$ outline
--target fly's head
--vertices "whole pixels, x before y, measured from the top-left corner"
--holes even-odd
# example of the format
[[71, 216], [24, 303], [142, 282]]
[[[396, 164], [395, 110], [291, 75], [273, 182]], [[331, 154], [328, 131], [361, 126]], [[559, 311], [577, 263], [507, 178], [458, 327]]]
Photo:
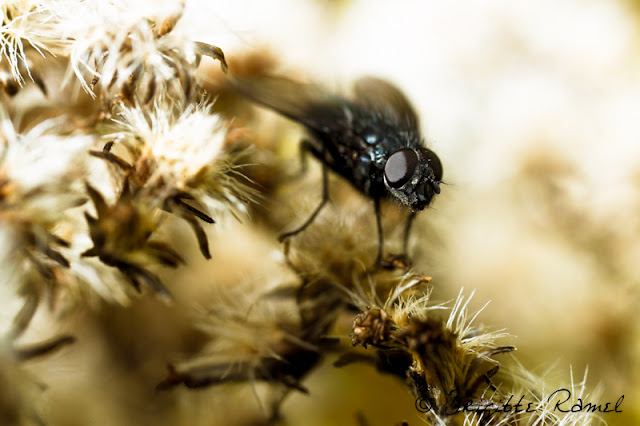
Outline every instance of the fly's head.
[[435, 194], [439, 194], [442, 175], [442, 165], [437, 155], [432, 151], [423, 147], [415, 148], [402, 148], [392, 153], [387, 160], [384, 169], [384, 183], [391, 195], [409, 209], [415, 212], [420, 211], [427, 207]]

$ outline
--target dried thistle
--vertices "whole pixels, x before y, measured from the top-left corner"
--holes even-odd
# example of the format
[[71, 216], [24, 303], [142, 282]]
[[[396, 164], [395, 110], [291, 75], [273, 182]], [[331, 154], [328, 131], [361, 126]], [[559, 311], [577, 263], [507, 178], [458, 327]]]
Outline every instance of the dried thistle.
[[514, 351], [514, 346], [498, 346], [494, 342], [505, 334], [498, 332], [486, 333], [471, 326], [475, 317], [467, 321], [467, 308], [470, 298], [465, 301], [461, 293], [454, 304], [446, 322], [432, 312], [443, 307], [429, 302], [431, 292], [427, 291], [419, 295], [418, 289], [423, 286], [424, 280], [414, 279], [399, 282], [395, 290], [391, 292], [382, 308], [372, 306], [355, 317], [351, 337], [353, 346], [375, 347], [375, 355], [352, 353], [345, 354], [335, 365], [342, 366], [355, 362], [366, 362], [375, 366], [379, 371], [393, 374], [407, 381], [410, 390], [420, 404], [419, 408], [432, 422], [448, 422], [447, 418], [458, 413], [460, 407], [472, 402], [483, 402], [482, 390], [488, 386], [494, 388], [489, 379], [498, 372], [498, 364], [492, 357], [500, 353]]
[[[85, 136], [60, 137], [51, 132], [60, 122], [55, 120], [44, 122], [24, 134], [18, 134], [4, 112], [0, 111], [2, 130], [0, 141], [0, 227], [4, 228], [5, 243], [10, 247], [2, 265], [3, 272], [14, 270], [13, 279], [23, 291], [37, 298], [43, 289], [39, 281], [54, 289], [70, 265], [64, 251], [71, 245], [64, 225], [69, 223], [69, 211], [85, 201], [80, 183], [85, 173], [83, 154], [93, 141], [93, 137]], [[38, 279], [32, 276], [34, 270], [38, 273]]]
[[5, 1], [0, 6], [0, 50], [2, 55], [0, 59], [0, 80], [6, 91], [11, 94], [15, 90], [19, 89], [8, 79], [7, 72], [20, 88], [24, 85], [26, 75], [40, 86], [43, 87], [41, 79], [31, 71], [28, 57], [30, 50], [44, 56], [46, 52], [51, 52], [60, 46], [60, 40], [55, 29], [55, 14], [50, 8], [50, 2], [29, 0]]
[[[339, 291], [351, 304], [358, 293], [361, 297], [359, 301], [367, 305], [369, 297], [385, 298], [388, 292], [406, 273], [401, 270], [374, 270], [370, 268], [370, 258], [375, 255], [378, 242], [375, 235], [367, 231], [367, 227], [374, 219], [371, 214], [363, 211], [359, 202], [354, 202], [352, 206], [348, 207], [345, 215], [336, 216], [323, 214], [318, 216], [315, 223], [290, 241], [286, 241], [284, 250], [289, 264], [303, 282], [323, 281], [327, 291]], [[362, 295], [363, 287], [369, 291], [368, 296]]]
[[220, 60], [224, 70], [227, 66], [222, 51], [217, 47], [198, 42], [193, 42], [170, 34], [182, 15], [185, 1], [177, 2], [168, 9], [154, 15], [149, 14], [150, 9], [157, 12], [157, 8], [145, 8], [143, 3], [132, 8], [130, 3], [89, 1], [78, 3], [73, 15], [61, 17], [60, 30], [66, 37], [66, 45], [60, 53], [70, 58], [70, 69], [78, 78], [84, 90], [95, 97], [94, 89], [98, 85], [107, 105], [116, 99], [123, 99], [132, 104], [149, 104], [157, 95], [188, 101], [198, 92], [194, 73], [203, 55]]
[[190, 389], [236, 382], [256, 383], [265, 382], [274, 385], [275, 394], [269, 402], [267, 410], [271, 419], [278, 418], [280, 406], [287, 394], [292, 390], [309, 393], [302, 381], [310, 371], [320, 363], [323, 353], [336, 347], [337, 341], [325, 337], [334, 320], [323, 311], [318, 313], [314, 308], [314, 300], [319, 294], [304, 287], [294, 290], [295, 298], [291, 298], [290, 289], [282, 289], [267, 293], [245, 286], [239, 286], [236, 291], [216, 297], [216, 303], [208, 307], [203, 316], [202, 329], [211, 336], [211, 341], [197, 358], [175, 366], [169, 365], [169, 376], [157, 386], [160, 390], [183, 384]]
[[160, 264], [171, 267], [176, 267], [184, 261], [168, 244], [151, 239], [159, 226], [159, 218], [145, 206], [137, 202], [137, 195], [129, 186], [127, 182], [114, 205], [108, 206], [101, 194], [96, 190], [88, 185], [87, 190], [95, 206], [97, 217], [85, 213], [94, 246], [81, 254], [86, 257], [97, 257], [105, 264], [116, 268], [122, 272], [135, 288], [139, 292], [141, 281], [145, 283], [163, 298], [170, 299], [170, 295], [157, 276], [148, 270], [149, 265]]
[[[235, 154], [229, 154], [224, 147], [227, 137], [224, 123], [218, 116], [211, 113], [211, 105], [188, 105], [181, 114], [176, 116], [165, 102], [157, 101], [151, 110], [140, 107], [121, 107], [112, 132], [104, 136], [107, 143], [102, 151], [92, 151], [91, 154], [112, 164], [114, 173], [120, 181], [124, 180], [150, 209], [162, 209], [172, 213], [186, 221], [194, 230], [201, 250], [206, 259], [211, 257], [206, 234], [200, 222], [215, 223], [210, 211], [219, 216], [228, 212], [235, 215], [246, 210], [244, 204], [255, 196], [255, 192], [248, 187], [233, 160]], [[125, 157], [116, 154], [118, 149], [129, 156]]]
[[[169, 367], [169, 375], [158, 387], [164, 389], [182, 384], [191, 389], [235, 382], [257, 383], [266, 382], [275, 386], [276, 396], [269, 402], [268, 409], [271, 419], [278, 418], [281, 403], [290, 390], [308, 392], [302, 382], [308, 373], [320, 363], [326, 353], [345, 350], [340, 340], [330, 337], [329, 332], [342, 313], [352, 310], [357, 293], [365, 298], [359, 279], [368, 279], [371, 285], [372, 298], [377, 298], [393, 274], [389, 272], [379, 273], [380, 289], [376, 289], [374, 278], [357, 263], [350, 263], [336, 270], [318, 270], [319, 265], [315, 263], [306, 263], [303, 258], [288, 259], [301, 282], [296, 285], [249, 287], [241, 286], [218, 293], [214, 304], [207, 306], [203, 328], [211, 337], [211, 341], [196, 358]], [[344, 280], [348, 275], [355, 281], [347, 286]], [[314, 235], [311, 231], [308, 235], [301, 235], [300, 242]], [[424, 279], [416, 278], [416, 282], [429, 281]], [[335, 275], [335, 271], [341, 271], [341, 275]]]

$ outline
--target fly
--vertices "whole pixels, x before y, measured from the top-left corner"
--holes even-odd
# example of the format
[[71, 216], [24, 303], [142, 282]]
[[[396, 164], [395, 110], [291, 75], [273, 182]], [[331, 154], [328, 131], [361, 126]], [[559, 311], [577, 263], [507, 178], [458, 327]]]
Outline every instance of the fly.
[[330, 94], [315, 86], [302, 84], [284, 78], [270, 77], [257, 79], [231, 79], [230, 84], [235, 90], [257, 103], [305, 126], [311, 137], [302, 141], [301, 149], [314, 155], [322, 164], [323, 188], [321, 202], [306, 221], [296, 229], [280, 235], [280, 242], [299, 233], [312, 223], [329, 199], [328, 168], [343, 177], [362, 193], [373, 200], [376, 217], [379, 246], [375, 265], [392, 266], [383, 261], [383, 233], [381, 219], [381, 199], [395, 200], [411, 211], [405, 224], [403, 244], [404, 253], [402, 257], [408, 261], [407, 251], [409, 235], [415, 215], [429, 205], [435, 194], [439, 194], [442, 181], [442, 166], [437, 154], [425, 147], [419, 129], [419, 122], [412, 106], [403, 93], [393, 85], [378, 78], [366, 77], [357, 81], [354, 88], [354, 97], [350, 99]]

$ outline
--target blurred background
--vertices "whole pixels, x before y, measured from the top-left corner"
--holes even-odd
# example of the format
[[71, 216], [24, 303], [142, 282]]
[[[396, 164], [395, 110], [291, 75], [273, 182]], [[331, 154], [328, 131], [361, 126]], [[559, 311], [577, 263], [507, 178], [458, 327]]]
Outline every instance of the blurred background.
[[[475, 291], [472, 312], [490, 301], [477, 320], [493, 329], [505, 329], [518, 349], [516, 355], [525, 368], [544, 379], [550, 391], [582, 380], [587, 369], [587, 391], [602, 387], [597, 402], [614, 402], [624, 394], [623, 413], [602, 416], [610, 426], [640, 423], [640, 340], [639, 336], [640, 244], [640, 4], [634, 1], [615, 0], [355, 1], [285, 0], [187, 1], [184, 15], [177, 28], [185, 37], [221, 46], [231, 65], [253, 55], [269, 57], [276, 72], [341, 90], [361, 75], [381, 76], [403, 89], [419, 113], [427, 143], [442, 159], [446, 184], [430, 209], [418, 216], [413, 243], [417, 269], [433, 277], [434, 295], [441, 302], [454, 298], [463, 286], [466, 292]], [[199, 256], [187, 226], [175, 225], [176, 245], [184, 244], [190, 264], [163, 277], [177, 298], [173, 307], [148, 297], [135, 301], [129, 308], [98, 304], [55, 325], [79, 338], [73, 347], [27, 366], [49, 388], [43, 393], [39, 412], [54, 425], [166, 424], [203, 425], [250, 424], [260, 408], [251, 386], [239, 385], [193, 391], [182, 388], [159, 393], [153, 387], [165, 377], [167, 362], [199, 352], [204, 336], [193, 328], [195, 305], [205, 305], [213, 287], [233, 286], [240, 281], [265, 279], [284, 273], [269, 265], [281, 255], [275, 236], [251, 225], [230, 220], [210, 231], [213, 259], [207, 263]], [[312, 395], [291, 394], [282, 406], [288, 425], [357, 425], [357, 412], [364, 413], [370, 425], [391, 425], [401, 420], [421, 424], [405, 385], [362, 365], [336, 370], [328, 360], [303, 382]], [[293, 153], [300, 129], [291, 123], [264, 112], [259, 137], [266, 139], [283, 131]], [[42, 312], [34, 325], [35, 333], [50, 328], [50, 319]], [[318, 201], [320, 187], [316, 193], [308, 193], [310, 206]], [[364, 200], [358, 208], [374, 210]], [[336, 178], [332, 187], [348, 185]], [[341, 214], [338, 201], [331, 214]]]

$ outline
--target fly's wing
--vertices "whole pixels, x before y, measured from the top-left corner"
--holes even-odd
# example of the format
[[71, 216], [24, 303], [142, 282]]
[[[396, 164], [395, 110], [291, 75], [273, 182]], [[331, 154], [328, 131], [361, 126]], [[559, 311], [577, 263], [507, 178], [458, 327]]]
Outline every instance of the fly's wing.
[[377, 110], [391, 115], [396, 122], [406, 125], [417, 132], [419, 129], [419, 120], [411, 104], [403, 93], [396, 87], [390, 83], [378, 78], [372, 77], [363, 77], [356, 82], [354, 86], [354, 91], [357, 103], [368, 106]]
[[344, 128], [347, 117], [344, 109], [346, 105], [344, 100], [328, 94], [317, 86], [300, 83], [281, 77], [241, 78], [237, 77], [230, 77], [226, 83], [235, 91], [257, 103], [275, 111], [314, 130], [325, 132], [336, 131]]

